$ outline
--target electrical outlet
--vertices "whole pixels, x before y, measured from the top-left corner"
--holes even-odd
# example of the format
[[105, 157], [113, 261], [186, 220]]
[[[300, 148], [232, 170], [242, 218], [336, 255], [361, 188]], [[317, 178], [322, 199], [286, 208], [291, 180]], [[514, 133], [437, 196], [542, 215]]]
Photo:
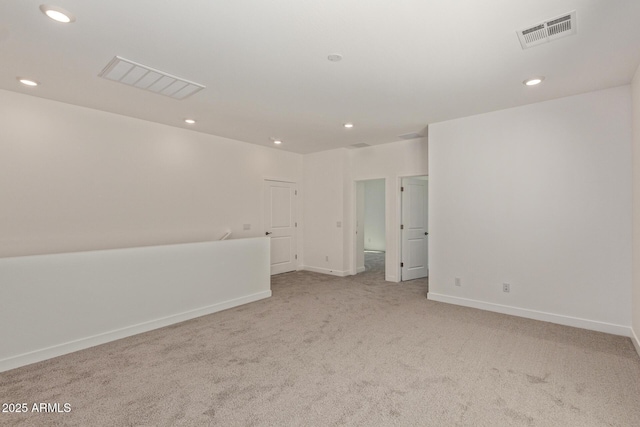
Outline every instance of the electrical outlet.
[[503, 292], [508, 293], [510, 292], [510, 284], [506, 283], [503, 283]]
[[328, 254], [325, 258], [325, 261], [328, 262], [329, 260]]
[[455, 286], [461, 286], [461, 278], [457, 277], [455, 279]]

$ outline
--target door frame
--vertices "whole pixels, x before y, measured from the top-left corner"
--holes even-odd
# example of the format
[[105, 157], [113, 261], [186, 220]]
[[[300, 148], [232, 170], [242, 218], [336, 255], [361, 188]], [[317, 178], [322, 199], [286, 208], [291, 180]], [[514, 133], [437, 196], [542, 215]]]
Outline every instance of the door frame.
[[266, 214], [265, 209], [266, 204], [264, 186], [267, 181], [293, 184], [296, 186], [297, 196], [294, 200], [294, 210], [295, 220], [298, 225], [295, 229], [295, 236], [297, 257], [294, 262], [295, 270], [297, 271], [301, 270], [303, 254], [302, 253], [303, 249], [301, 240], [302, 236], [302, 232], [301, 231], [302, 227], [300, 213], [300, 206], [299, 199], [301, 195], [301, 191], [297, 182], [292, 180], [269, 177], [270, 176], [262, 176], [262, 189], [260, 197], [261, 201], [261, 232], [260, 236], [265, 237], [266, 224], [265, 221]]
[[[402, 180], [405, 178], [411, 178], [426, 177], [429, 182], [429, 175], [423, 173], [421, 174], [416, 174], [398, 175], [396, 178], [397, 195], [396, 200], [396, 222], [395, 226], [398, 231], [396, 241], [398, 266], [397, 264], [398, 272], [398, 282], [402, 282], [402, 270], [400, 266], [400, 263], [402, 259], [402, 234], [400, 231], [400, 227], [402, 223], [402, 193], [401, 189], [402, 185]], [[427, 270], [429, 265], [429, 251], [427, 251]]]
[[[351, 243], [351, 257], [349, 269], [349, 274], [353, 275], [357, 274], [357, 253], [358, 251], [356, 235], [357, 227], [356, 228], [357, 216], [357, 183], [359, 182], [377, 180], [383, 180], [385, 184], [385, 240], [388, 241], [389, 233], [389, 195], [387, 189], [388, 176], [381, 175], [379, 176], [375, 176], [356, 179], [352, 179], [351, 198], [351, 218], [352, 230], [350, 238]], [[386, 257], [385, 255], [385, 272], [386, 270]]]

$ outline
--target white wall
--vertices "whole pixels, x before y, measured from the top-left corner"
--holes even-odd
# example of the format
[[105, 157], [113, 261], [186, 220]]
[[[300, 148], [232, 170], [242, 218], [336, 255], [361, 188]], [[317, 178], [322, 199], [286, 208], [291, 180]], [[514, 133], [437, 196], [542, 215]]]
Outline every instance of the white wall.
[[365, 221], [365, 181], [360, 181], [356, 183], [356, 262], [356, 274], [365, 271], [365, 260], [364, 253], [365, 247], [364, 240], [365, 229], [364, 225]]
[[637, 351], [640, 355], [640, 245], [640, 66], [636, 71], [632, 84], [632, 116], [633, 138], [633, 274], [632, 297], [632, 318], [633, 340]]
[[[629, 85], [610, 89], [431, 125], [429, 130], [430, 232], [430, 299], [504, 312], [603, 331], [628, 335], [631, 319], [631, 95]], [[511, 293], [503, 293], [501, 285], [506, 282], [511, 284]], [[462, 278], [462, 287], [454, 286], [454, 277]]]
[[303, 160], [304, 168], [304, 200], [303, 204], [304, 254], [304, 268], [313, 271], [342, 276], [347, 274], [344, 257], [344, 232], [345, 228], [344, 207], [345, 148], [306, 155]]
[[[306, 269], [341, 275], [355, 274], [357, 270], [356, 205], [357, 200], [356, 181], [386, 178], [385, 194], [386, 206], [386, 280], [397, 281], [399, 277], [399, 264], [397, 253], [399, 246], [398, 217], [400, 209], [399, 200], [400, 177], [404, 176], [427, 175], [427, 139], [407, 140], [353, 150], [341, 149], [322, 152], [304, 156], [304, 215], [305, 219], [304, 230], [304, 265]], [[339, 221], [343, 222], [341, 229], [335, 224]], [[330, 262], [325, 261], [326, 256], [330, 256]]]
[[386, 251], [385, 239], [385, 180], [379, 179], [364, 181], [364, 250]]
[[[348, 151], [349, 158], [348, 179], [351, 184], [346, 190], [353, 193], [353, 181], [377, 179], [384, 178], [386, 182], [385, 191], [385, 200], [386, 210], [385, 215], [386, 229], [385, 244], [386, 248], [385, 267], [386, 280], [397, 282], [400, 278], [399, 259], [400, 237], [399, 229], [400, 207], [400, 189], [401, 177], [424, 175], [428, 175], [428, 144], [426, 138], [384, 144]], [[351, 212], [350, 216], [355, 216], [355, 204], [351, 195], [348, 196]], [[351, 252], [356, 248], [353, 239], [347, 244]], [[348, 235], [352, 237], [352, 230], [348, 230]], [[354, 271], [354, 265], [350, 268]]]
[[0, 372], [13, 368], [219, 311], [271, 296], [269, 271], [269, 239], [264, 237], [184, 244], [5, 258], [0, 259], [0, 283], [3, 287], [0, 302]]
[[[302, 156], [196, 132], [6, 91], [0, 91], [0, 242], [0, 257], [209, 240], [219, 238], [228, 228], [233, 231], [233, 238], [264, 235], [263, 225], [262, 184], [264, 178], [298, 182], [302, 180]], [[251, 224], [251, 230], [243, 232], [243, 224]]]

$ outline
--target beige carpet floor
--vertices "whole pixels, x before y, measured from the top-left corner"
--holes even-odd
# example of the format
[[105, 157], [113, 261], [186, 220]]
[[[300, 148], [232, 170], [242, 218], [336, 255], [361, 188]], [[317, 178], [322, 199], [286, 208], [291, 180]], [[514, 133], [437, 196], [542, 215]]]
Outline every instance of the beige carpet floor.
[[368, 271], [345, 279], [302, 271], [272, 277], [272, 298], [0, 374], [0, 401], [4, 403], [70, 403], [71, 413], [0, 414], [1, 426], [334, 426], [640, 426], [640, 360], [629, 339], [620, 337], [435, 302], [426, 299], [427, 280], [418, 280], [397, 284], [383, 282], [381, 255], [371, 254], [367, 260]]

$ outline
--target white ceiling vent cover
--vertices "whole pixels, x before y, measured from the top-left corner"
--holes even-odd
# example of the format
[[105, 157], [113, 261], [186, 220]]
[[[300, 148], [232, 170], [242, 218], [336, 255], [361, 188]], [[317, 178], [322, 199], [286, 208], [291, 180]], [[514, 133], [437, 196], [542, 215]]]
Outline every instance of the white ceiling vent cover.
[[519, 40], [523, 49], [525, 49], [545, 43], [564, 37], [571, 35], [576, 34], [577, 30], [576, 17], [576, 10], [570, 12], [549, 20], [517, 32]]
[[422, 134], [413, 132], [414, 133], [409, 133], [397, 136], [400, 138], [406, 140], [421, 138], [424, 136]]
[[189, 81], [132, 61], [123, 58], [116, 55], [98, 76], [149, 91], [181, 100], [186, 98], [205, 88], [205, 86], [200, 84]]

